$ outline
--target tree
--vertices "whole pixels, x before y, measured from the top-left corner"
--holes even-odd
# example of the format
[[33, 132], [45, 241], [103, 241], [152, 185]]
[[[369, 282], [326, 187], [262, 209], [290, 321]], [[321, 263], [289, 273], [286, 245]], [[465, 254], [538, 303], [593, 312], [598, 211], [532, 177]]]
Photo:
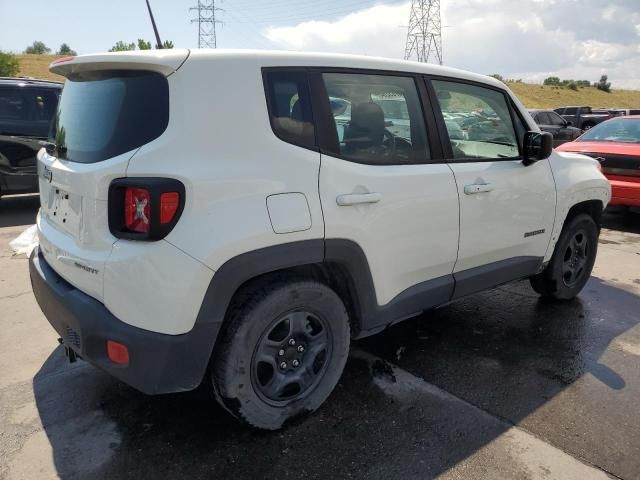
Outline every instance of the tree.
[[609, 92], [612, 90], [610, 88], [612, 83], [608, 82], [608, 75], [602, 75], [599, 81], [595, 85], [597, 89], [602, 91]]
[[575, 81], [571, 80], [567, 85], [567, 87], [571, 90], [577, 91], [578, 89], [578, 85]]
[[172, 41], [166, 40], [163, 43], [163, 48], [166, 49], [170, 49], [174, 48], [174, 45]]
[[32, 45], [27, 47], [25, 51], [26, 54], [47, 54], [51, 52], [51, 49], [46, 46], [43, 42], [39, 41], [34, 41]]
[[498, 74], [491, 74], [489, 76], [494, 78], [504, 83], [504, 79], [502, 75]]
[[561, 85], [561, 81], [559, 77], [553, 76], [552, 76], [545, 79], [544, 78], [543, 85], [548, 85], [557, 86]]
[[9, 77], [17, 75], [19, 68], [19, 62], [17, 58], [14, 54], [8, 52], [4, 52], [0, 51], [0, 77], [5, 76]]
[[122, 41], [118, 41], [109, 51], [109, 52], [130, 51], [135, 50], [136, 46], [135, 47], [135, 43], [128, 43], [128, 44]]
[[71, 49], [69, 45], [65, 43], [62, 43], [60, 47], [57, 53], [57, 54], [62, 55], [70, 55], [74, 56], [78, 54], [75, 51]]
[[140, 50], [149, 50], [153, 47], [151, 47], [151, 42], [146, 41], [143, 39], [138, 39], [137, 43], [139, 51]]

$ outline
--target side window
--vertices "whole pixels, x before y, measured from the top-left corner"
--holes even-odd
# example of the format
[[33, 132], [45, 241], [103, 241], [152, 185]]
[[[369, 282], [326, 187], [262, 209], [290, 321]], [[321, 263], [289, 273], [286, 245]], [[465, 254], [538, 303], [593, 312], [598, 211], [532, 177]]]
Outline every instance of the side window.
[[564, 114], [567, 115], [576, 115], [578, 112], [578, 108], [574, 107], [569, 107], [564, 110]]
[[565, 120], [561, 117], [555, 113], [550, 112], [548, 114], [551, 124], [550, 122], [551, 125], [560, 126], [564, 126], [565, 122]]
[[20, 120], [24, 121], [28, 120], [29, 112], [28, 106], [22, 94], [22, 88], [7, 88], [0, 88], [0, 121]]
[[502, 92], [488, 88], [458, 82], [434, 80], [432, 82], [445, 122], [454, 160], [465, 161], [476, 159], [514, 159], [520, 157], [518, 141], [516, 134], [516, 126], [520, 131], [525, 127], [521, 125], [514, 126], [511, 115], [510, 109], [505, 96]]
[[333, 117], [333, 125], [338, 141], [336, 155], [354, 162], [377, 165], [428, 163], [431, 157], [426, 138], [426, 133], [420, 101], [414, 79], [408, 77], [344, 73], [326, 73], [322, 75]]
[[541, 125], [551, 125], [549, 118], [549, 115], [545, 112], [539, 112], [536, 119], [538, 124]]
[[280, 138], [289, 143], [310, 148], [316, 148], [315, 134], [307, 75], [305, 71], [265, 71], [265, 81], [270, 120], [273, 131]]
[[55, 115], [57, 108], [59, 93], [52, 89], [38, 89], [30, 88], [25, 91], [25, 98], [31, 106], [32, 113], [29, 127], [33, 135], [46, 137], [48, 135], [50, 124]]

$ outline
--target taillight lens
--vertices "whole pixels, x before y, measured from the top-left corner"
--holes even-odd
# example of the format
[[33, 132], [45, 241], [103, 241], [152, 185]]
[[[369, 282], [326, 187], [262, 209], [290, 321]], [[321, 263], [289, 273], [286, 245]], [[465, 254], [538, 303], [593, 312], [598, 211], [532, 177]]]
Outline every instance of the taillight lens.
[[180, 197], [178, 192], [165, 192], [160, 195], [160, 224], [169, 224], [173, 219], [179, 207], [180, 201]]
[[124, 206], [125, 226], [129, 231], [141, 233], [147, 233], [150, 228], [150, 196], [149, 191], [143, 188], [128, 187], [125, 191], [125, 202]]
[[152, 241], [163, 239], [174, 228], [182, 213], [185, 202], [185, 187], [180, 181], [168, 178], [141, 177], [114, 179], [109, 188], [108, 212], [109, 228], [114, 237], [133, 240]]

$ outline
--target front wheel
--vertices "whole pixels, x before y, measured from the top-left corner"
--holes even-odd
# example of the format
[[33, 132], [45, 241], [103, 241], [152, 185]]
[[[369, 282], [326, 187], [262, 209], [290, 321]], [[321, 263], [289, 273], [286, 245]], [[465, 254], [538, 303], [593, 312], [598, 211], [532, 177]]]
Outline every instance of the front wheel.
[[231, 313], [228, 326], [216, 353], [213, 365], [213, 385], [218, 398], [224, 407], [236, 417], [257, 428], [272, 430], [282, 427], [286, 421], [313, 412], [325, 401], [336, 385], [342, 373], [349, 352], [350, 330], [347, 312], [342, 301], [334, 291], [319, 282], [304, 280], [283, 280], [251, 291], [241, 299], [239, 308]]
[[557, 300], [566, 300], [573, 299], [582, 289], [590, 277], [596, 258], [599, 230], [592, 217], [586, 214], [579, 214], [568, 222], [563, 230], [557, 243], [552, 258], [544, 271], [530, 279], [531, 285], [536, 292], [545, 297]]

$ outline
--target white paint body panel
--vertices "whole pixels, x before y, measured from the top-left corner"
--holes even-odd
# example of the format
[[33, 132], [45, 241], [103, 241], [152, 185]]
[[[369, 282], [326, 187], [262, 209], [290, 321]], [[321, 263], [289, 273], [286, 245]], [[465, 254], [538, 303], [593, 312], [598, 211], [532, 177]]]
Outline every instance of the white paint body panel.
[[[460, 244], [455, 270], [457, 272], [513, 257], [524, 256], [543, 257], [546, 252], [554, 221], [556, 196], [554, 180], [549, 163], [545, 160], [526, 166], [519, 160], [506, 161], [502, 160], [450, 164], [455, 176], [460, 198]], [[469, 194], [465, 194], [464, 188], [473, 185], [490, 185], [491, 191]], [[524, 237], [525, 233], [544, 230], [544, 233]]]
[[131, 325], [156, 332], [175, 335], [186, 333], [192, 329], [206, 291], [214, 272], [210, 269], [164, 240], [153, 242], [140, 242], [125, 240], [119, 240], [114, 244], [112, 252], [105, 267], [104, 280], [104, 304], [113, 315]]
[[[458, 246], [458, 196], [452, 172], [447, 164], [401, 165], [380, 166], [357, 164], [323, 154], [320, 176], [320, 193], [322, 201], [327, 239], [348, 239], [356, 242], [365, 252], [373, 278], [378, 304], [383, 306], [404, 290], [416, 284], [452, 273]], [[345, 194], [361, 194], [379, 193], [379, 202], [340, 206], [336, 198]]]
[[604, 175], [600, 172], [597, 160], [581, 154], [565, 152], [558, 152], [554, 151], [548, 161], [553, 172], [557, 191], [557, 199], [556, 212], [552, 236], [545, 257], [545, 261], [550, 260], [567, 215], [572, 206], [578, 203], [590, 200], [599, 200], [605, 208], [611, 198], [611, 185]]

